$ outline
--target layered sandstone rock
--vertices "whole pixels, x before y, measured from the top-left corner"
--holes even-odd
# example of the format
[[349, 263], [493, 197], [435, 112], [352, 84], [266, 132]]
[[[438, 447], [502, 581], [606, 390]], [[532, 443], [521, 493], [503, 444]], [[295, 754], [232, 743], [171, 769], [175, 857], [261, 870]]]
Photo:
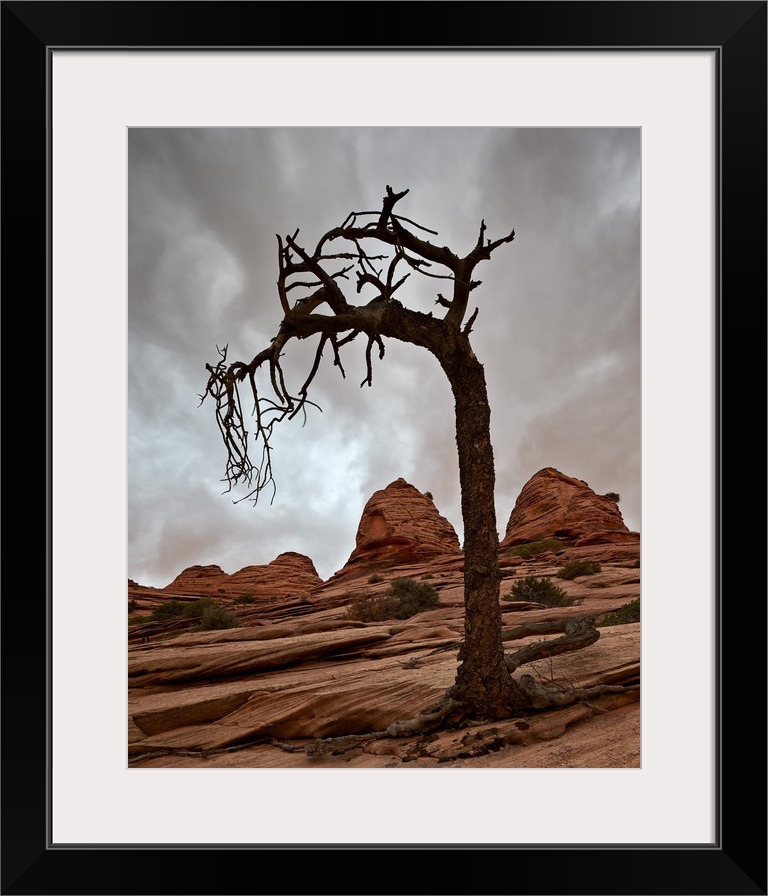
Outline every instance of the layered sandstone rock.
[[555, 537], [576, 545], [591, 545], [605, 543], [634, 542], [640, 538], [637, 533], [631, 533], [625, 525], [617, 504], [611, 497], [596, 494], [584, 481], [567, 476], [549, 466], [537, 472], [523, 487], [509, 519], [501, 547], [506, 548], [515, 545]]
[[231, 575], [226, 574], [218, 565], [193, 566], [183, 570], [165, 590], [176, 593], [201, 594], [248, 594], [258, 598], [284, 597], [289, 595], [306, 593], [322, 583], [311, 558], [295, 552], [285, 552], [268, 564], [248, 566]]
[[[611, 701], [618, 699], [637, 708], [637, 691], [595, 699], [583, 714], [584, 703], [538, 716], [485, 726], [479, 741], [474, 731], [444, 732], [440, 737], [381, 739], [382, 732], [394, 721], [411, 718], [436, 701], [454, 681], [461, 636], [452, 625], [436, 624], [426, 614], [407, 620], [364, 625], [340, 618], [278, 626], [269, 625], [182, 635], [129, 648], [129, 751], [132, 765], [148, 767], [184, 764], [200, 767], [231, 764], [246, 767], [318, 766], [302, 749], [308, 739], [370, 733], [371, 741], [353, 753], [326, 757], [321, 764], [343, 768], [358, 764], [412, 767], [418, 756], [430, 767], [441, 767], [476, 754], [485, 735], [497, 737], [493, 752], [479, 758], [479, 767], [528, 765], [532, 762], [531, 752], [507, 751], [504, 762], [494, 763], [499, 748], [519, 747], [562, 736], [592, 715], [620, 720]], [[587, 650], [558, 656], [551, 664], [529, 671], [583, 687], [636, 681], [639, 674], [639, 623], [601, 629], [601, 639]], [[557, 754], [533, 763], [542, 766], [636, 767], [639, 762], [639, 726], [624, 732], [613, 726], [599, 738], [583, 742], [578, 729]], [[606, 594], [607, 589], [566, 582], [568, 590], [583, 596], [583, 605], [557, 609], [529, 607], [503, 601], [504, 628], [510, 631], [524, 623], [534, 623], [591, 612], [600, 615], [617, 609], [625, 598]], [[537, 634], [504, 643], [513, 650], [539, 639]], [[285, 740], [298, 740], [297, 752], [284, 752]], [[257, 756], [250, 745], [267, 740]], [[610, 749], [602, 747], [602, 739], [611, 733]], [[378, 763], [374, 756], [389, 756], [392, 761]], [[579, 759], [568, 756], [571, 749], [579, 751]]]
[[337, 576], [364, 569], [368, 570], [401, 565], [422, 563], [435, 558], [460, 552], [459, 540], [450, 522], [438, 512], [432, 500], [400, 477], [383, 489], [375, 492], [365, 506], [356, 536], [356, 546], [347, 563]]
[[217, 565], [194, 565], [183, 570], [164, 590], [175, 592], [183, 592], [206, 593], [213, 590], [222, 585], [230, 577]]
[[281, 597], [293, 594], [303, 594], [322, 584], [313, 562], [308, 556], [295, 552], [284, 552], [269, 564], [245, 567], [229, 577], [227, 587], [231, 592], [240, 594], [247, 593], [259, 597]]

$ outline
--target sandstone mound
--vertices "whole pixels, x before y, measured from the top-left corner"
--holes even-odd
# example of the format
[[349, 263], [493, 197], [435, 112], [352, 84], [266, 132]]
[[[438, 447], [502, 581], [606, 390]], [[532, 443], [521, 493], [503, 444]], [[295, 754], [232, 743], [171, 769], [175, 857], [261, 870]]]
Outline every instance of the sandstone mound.
[[501, 547], [506, 548], [516, 545], [549, 538], [558, 538], [576, 546], [639, 541], [639, 534], [630, 532], [625, 525], [617, 504], [611, 497], [596, 494], [584, 481], [567, 476], [549, 466], [537, 472], [522, 489], [509, 519]]
[[251, 593], [257, 597], [284, 596], [291, 594], [305, 593], [323, 583], [316, 570], [313, 561], [305, 555], [295, 552], [284, 552], [269, 564], [245, 567], [229, 577], [228, 587], [230, 591], [240, 593]]
[[375, 492], [365, 506], [356, 536], [356, 546], [344, 568], [336, 576], [342, 576], [349, 573], [401, 565], [422, 563], [435, 558], [460, 552], [459, 540], [450, 522], [438, 512], [433, 500], [400, 477], [383, 489]]
[[178, 592], [194, 591], [205, 592], [215, 589], [228, 579], [228, 575], [217, 565], [194, 565], [183, 570], [164, 590]]
[[309, 557], [295, 552], [284, 552], [268, 564], [248, 566], [231, 575], [226, 574], [218, 565], [193, 566], [183, 570], [165, 590], [169, 592], [203, 594], [221, 593], [234, 594], [249, 594], [259, 598], [283, 597], [288, 595], [305, 593], [320, 585], [322, 581]]

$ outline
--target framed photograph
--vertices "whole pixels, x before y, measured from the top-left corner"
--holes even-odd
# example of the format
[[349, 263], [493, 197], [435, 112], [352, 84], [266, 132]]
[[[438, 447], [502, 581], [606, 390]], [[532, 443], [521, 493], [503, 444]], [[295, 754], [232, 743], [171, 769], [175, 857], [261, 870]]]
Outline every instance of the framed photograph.
[[[4, 601], [2, 893], [321, 892], [766, 894], [765, 699], [760, 690], [766, 660], [764, 587], [749, 557], [757, 470], [765, 470], [764, 427], [737, 420], [725, 398], [729, 382], [764, 412], [766, 277], [766, 2], [487, 3], [401, 6], [361, 2], [353, 10], [355, 41], [341, 39], [326, 6], [309, 3], [2, 3], [5, 288], [14, 372], [9, 414], [38, 394], [46, 395], [45, 435], [32, 441], [17, 421], [6, 439], [8, 468], [45, 484], [45, 537], [15, 524]], [[227, 216], [228, 239], [243, 250], [233, 262], [215, 228], [215, 197], [204, 197], [216, 165], [235, 165], [230, 208], [247, 207], [249, 183], [268, 197], [270, 151], [296, 189], [273, 198], [278, 233], [303, 225], [307, 185], [322, 180], [324, 203], [348, 179], [365, 179], [373, 203], [389, 183], [356, 173], [355, 141], [377, 145], [380, 170], [413, 171], [413, 180], [394, 189], [430, 185], [440, 220], [422, 223], [447, 231], [443, 210], [463, 205], [451, 149], [488, 184], [499, 152], [524, 167], [487, 213], [495, 191], [472, 196], [467, 217], [488, 214], [489, 239], [515, 226], [515, 199], [546, 170], [552, 195], [541, 198], [572, 248], [611, 239], [618, 271], [621, 236], [566, 215], [569, 166], [588, 143], [601, 203], [637, 201], [605, 188], [619, 161], [636, 167], [641, 206], [641, 307], [639, 311], [641, 437], [637, 459], [637, 520], [642, 506], [642, 717], [640, 762], [600, 768], [130, 768], [126, 762], [126, 544], [138, 528], [145, 545], [184, 531], [190, 543], [178, 573], [209, 536], [187, 511], [186, 493], [209, 491], [188, 452], [166, 461], [162, 438], [184, 442], [186, 424], [164, 403], [160, 380], [182, 377], [198, 326], [175, 296], [193, 294], [213, 267], [223, 317], [265, 345], [274, 334], [242, 319], [250, 298], [237, 287], [243, 257], [264, 269], [265, 289], [274, 289], [278, 252], [249, 246], [248, 217]], [[519, 280], [519, 310], [500, 320], [497, 363], [508, 363], [523, 391], [552, 396], [565, 381], [526, 382], [524, 360], [508, 355], [506, 331], [525, 321], [525, 302], [547, 303], [532, 275]], [[155, 294], [168, 296], [166, 315], [142, 322], [141, 351], [128, 337], [128, 283], [141, 286], [151, 269]], [[140, 494], [128, 447], [129, 389], [141, 391], [144, 449], [142, 464], [158, 468]], [[165, 234], [192, 225], [196, 253], [161, 269], [152, 259]], [[600, 369], [575, 368], [567, 387], [596, 391], [594, 414], [607, 414], [605, 356]], [[597, 324], [555, 303], [548, 336]], [[409, 16], [435, 17], [426, 42], [404, 32]], [[348, 439], [313, 456], [320, 464], [333, 453], [353, 467]], [[161, 478], [172, 485], [162, 511], [151, 500]], [[544, 260], [560, 293], [576, 286], [557, 280], [558, 259]], [[179, 195], [211, 203], [197, 218]], [[30, 352], [29, 332], [45, 333], [45, 351]], [[294, 505], [312, 487], [307, 476], [295, 482]], [[137, 207], [152, 227], [130, 229]], [[594, 305], [605, 320], [615, 307], [608, 298]], [[615, 357], [627, 355], [616, 325]], [[531, 443], [536, 421], [521, 412]], [[445, 442], [437, 413], [429, 430]], [[530, 251], [519, 233], [510, 251]], [[570, 441], [577, 439], [578, 415], [569, 421]]]

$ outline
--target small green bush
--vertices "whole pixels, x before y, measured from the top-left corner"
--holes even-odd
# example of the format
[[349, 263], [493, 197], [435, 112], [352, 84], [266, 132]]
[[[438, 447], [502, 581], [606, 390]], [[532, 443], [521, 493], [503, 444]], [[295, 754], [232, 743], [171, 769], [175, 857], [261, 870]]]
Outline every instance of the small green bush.
[[573, 560], [567, 562], [557, 574], [557, 577], [566, 580], [572, 580], [577, 577], [595, 574], [601, 572], [601, 565], [598, 561], [584, 560]]
[[212, 598], [201, 598], [192, 602], [184, 604], [182, 614], [183, 618], [192, 619], [197, 618], [201, 618], [207, 611], [221, 608], [220, 604]]
[[434, 574], [429, 573], [422, 575], [422, 580], [430, 580], [434, 578]]
[[515, 601], [528, 601], [537, 602], [551, 607], [570, 606], [574, 604], [574, 600], [568, 596], [565, 590], [554, 584], [550, 579], [533, 576], [528, 576], [522, 578], [514, 583], [509, 594], [504, 596], [504, 600]]
[[603, 496], [610, 499], [618, 504], [620, 502], [621, 498], [620, 494], [615, 492], [608, 492]]
[[427, 492], [424, 492], [425, 497], [430, 498], [428, 499], [433, 500], [433, 494], [429, 491], [425, 491]]
[[205, 607], [200, 617], [200, 621], [197, 627], [197, 631], [218, 630], [229, 629], [239, 627], [240, 623], [238, 617], [233, 613], [226, 610], [222, 607], [218, 605]]
[[347, 614], [348, 618], [366, 622], [372, 622], [390, 619], [407, 619], [425, 610], [434, 608], [439, 603], [439, 597], [435, 588], [428, 584], [416, 581], [410, 578], [395, 578], [384, 594], [377, 596], [366, 595], [356, 600], [348, 607]]
[[161, 604], [154, 609], [151, 614], [150, 619], [154, 621], [164, 621], [182, 616], [185, 610], [185, 604], [177, 599], [172, 599]]
[[621, 607], [612, 613], [607, 614], [601, 621], [597, 623], [597, 627], [601, 627], [612, 626], [631, 623], [640, 622], [640, 599], [638, 598]]
[[128, 610], [129, 614], [135, 612], [138, 608], [138, 602], [135, 598], [128, 601]]
[[235, 603], [240, 604], [251, 604], [256, 602], [257, 598], [252, 594], [242, 594], [235, 598]]
[[556, 552], [564, 549], [564, 545], [557, 539], [552, 538], [519, 545], [510, 548], [506, 553], [507, 557], [519, 556], [525, 559], [549, 551]]
[[148, 621], [147, 617], [140, 615], [132, 615], [128, 617], [128, 622], [129, 626], [136, 625]]
[[372, 574], [368, 580], [369, 585], [370, 584], [375, 584], [380, 583], [384, 580], [383, 579], [382, 577], [376, 574], [373, 575]]

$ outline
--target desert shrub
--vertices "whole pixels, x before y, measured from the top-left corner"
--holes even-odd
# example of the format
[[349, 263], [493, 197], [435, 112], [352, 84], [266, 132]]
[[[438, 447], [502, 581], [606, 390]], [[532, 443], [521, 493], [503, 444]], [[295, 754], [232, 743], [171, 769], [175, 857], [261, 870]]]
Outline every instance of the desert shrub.
[[369, 585], [370, 584], [375, 584], [380, 583], [384, 580], [383, 579], [382, 577], [376, 574], [372, 574], [368, 580]]
[[597, 623], [597, 627], [603, 627], [638, 622], [640, 621], [640, 599], [638, 598], [620, 607], [618, 610], [606, 615], [601, 621]]
[[215, 604], [212, 606], [207, 606], [203, 611], [200, 617], [200, 621], [197, 627], [198, 631], [229, 629], [239, 627], [240, 623], [238, 617], [233, 613], [226, 610], [219, 605]]
[[135, 598], [128, 601], [128, 610], [129, 614], [135, 612], [138, 608], [138, 602]]
[[366, 622], [380, 621], [391, 617], [387, 613], [387, 608], [386, 599], [383, 595], [379, 596], [373, 596], [368, 594], [364, 594], [354, 598], [353, 602], [347, 607], [346, 617], [349, 619]]
[[235, 597], [235, 603], [242, 604], [251, 604], [256, 602], [257, 598], [252, 594], [243, 594]]
[[425, 580], [430, 580], [434, 578], [434, 574], [429, 573], [422, 575], [422, 581]]
[[410, 578], [401, 577], [393, 580], [387, 593], [404, 603], [411, 602], [419, 605], [422, 610], [436, 606], [439, 600], [438, 592], [433, 586], [420, 583]]
[[621, 498], [620, 494], [615, 492], [608, 492], [603, 496], [610, 499], [618, 504], [620, 502]]
[[128, 622], [129, 626], [139, 624], [148, 621], [146, 616], [138, 615], [132, 615], [128, 617]]
[[409, 618], [425, 610], [434, 608], [440, 599], [434, 586], [407, 578], [395, 578], [384, 594], [376, 596], [366, 595], [356, 600], [348, 607], [347, 616], [352, 619], [367, 622]]
[[592, 575], [601, 572], [601, 565], [598, 561], [584, 560], [572, 560], [567, 562], [557, 574], [557, 577], [566, 580], [571, 580], [579, 576]]
[[510, 548], [506, 553], [506, 557], [518, 556], [525, 559], [549, 551], [557, 552], [564, 549], [564, 545], [557, 539], [552, 538], [519, 545]]
[[201, 618], [207, 611], [221, 608], [219, 603], [212, 598], [201, 598], [183, 605], [182, 616], [188, 619], [193, 618]]
[[504, 596], [504, 600], [515, 601], [528, 601], [537, 602], [552, 607], [573, 605], [574, 600], [568, 596], [565, 590], [554, 584], [550, 579], [533, 576], [528, 576], [520, 579], [513, 584], [509, 594]]
[[185, 610], [185, 604], [177, 599], [172, 599], [161, 604], [154, 609], [151, 614], [150, 619], [154, 621], [164, 621], [182, 616]]
[[429, 498], [430, 500], [434, 500], [433, 498], [433, 494], [429, 491], [425, 491], [427, 492], [424, 492], [425, 497]]

